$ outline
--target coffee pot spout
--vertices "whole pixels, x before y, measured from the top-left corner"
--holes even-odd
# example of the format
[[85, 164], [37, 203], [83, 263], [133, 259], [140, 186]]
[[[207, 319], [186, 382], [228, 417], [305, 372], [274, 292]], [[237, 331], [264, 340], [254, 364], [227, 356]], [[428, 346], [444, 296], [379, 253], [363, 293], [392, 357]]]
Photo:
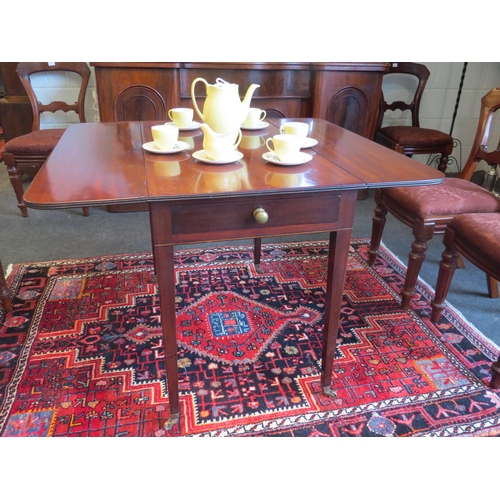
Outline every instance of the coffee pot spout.
[[241, 103], [242, 113], [242, 117], [241, 124], [245, 121], [248, 114], [248, 111], [250, 107], [251, 100], [256, 89], [260, 87], [260, 85], [258, 84], [251, 84], [246, 93]]

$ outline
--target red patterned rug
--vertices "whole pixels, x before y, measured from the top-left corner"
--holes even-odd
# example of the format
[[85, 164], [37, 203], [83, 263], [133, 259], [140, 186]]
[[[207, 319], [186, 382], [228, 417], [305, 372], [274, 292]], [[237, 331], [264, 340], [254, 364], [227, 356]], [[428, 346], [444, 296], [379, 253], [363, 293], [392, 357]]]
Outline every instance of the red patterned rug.
[[436, 327], [429, 321], [431, 290], [420, 281], [409, 312], [398, 309], [398, 292], [403, 284], [404, 267], [385, 249], [374, 270], [367, 267], [367, 240], [354, 240], [350, 254], [332, 386], [337, 395], [333, 398], [323, 395], [319, 382], [327, 245], [326, 241], [263, 245], [263, 275], [254, 272], [252, 246], [227, 246], [209, 249], [177, 251], [178, 360], [182, 416], [179, 425], [167, 432], [162, 427], [169, 415], [158, 302], [151, 255], [123, 255], [87, 259], [16, 265], [8, 279], [14, 298], [14, 311], [7, 314], [0, 308], [0, 436], [471, 436], [500, 434], [500, 397], [488, 387], [491, 365], [499, 350], [449, 307]]

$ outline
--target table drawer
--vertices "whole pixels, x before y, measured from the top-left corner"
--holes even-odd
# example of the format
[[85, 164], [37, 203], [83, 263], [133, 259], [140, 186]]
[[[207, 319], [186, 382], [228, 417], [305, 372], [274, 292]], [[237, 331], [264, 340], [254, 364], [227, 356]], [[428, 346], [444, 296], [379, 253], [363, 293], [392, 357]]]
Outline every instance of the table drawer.
[[[236, 202], [231, 200], [184, 205], [172, 205], [172, 227], [174, 235], [200, 233], [214, 233], [226, 231], [241, 231], [262, 228], [276, 228], [283, 227], [312, 226], [324, 224], [332, 224], [338, 221], [340, 204], [342, 196], [338, 194], [324, 194], [320, 193], [314, 196], [296, 196], [292, 198], [272, 198], [240, 201]], [[253, 216], [254, 211], [258, 208], [264, 209], [268, 215], [268, 221], [264, 224], [257, 223]]]

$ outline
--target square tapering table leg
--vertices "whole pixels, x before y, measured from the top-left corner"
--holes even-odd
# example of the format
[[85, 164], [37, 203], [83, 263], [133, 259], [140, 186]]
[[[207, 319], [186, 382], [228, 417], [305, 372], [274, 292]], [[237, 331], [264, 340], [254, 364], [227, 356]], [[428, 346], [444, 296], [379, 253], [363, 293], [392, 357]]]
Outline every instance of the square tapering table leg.
[[180, 411], [179, 406], [178, 376], [177, 355], [176, 326], [175, 287], [174, 254], [174, 246], [167, 241], [171, 238], [170, 207], [165, 204], [152, 203], [150, 207], [150, 216], [154, 263], [158, 286], [163, 337], [165, 363], [166, 367], [167, 387], [169, 399], [170, 417], [164, 426], [167, 430], [173, 427], [179, 420]]
[[340, 314], [349, 252], [352, 230], [346, 229], [330, 233], [328, 266], [327, 275], [327, 292], [325, 308], [323, 339], [323, 346], [321, 380], [321, 385], [325, 394], [335, 398], [335, 393], [331, 388], [332, 372], [338, 334]]

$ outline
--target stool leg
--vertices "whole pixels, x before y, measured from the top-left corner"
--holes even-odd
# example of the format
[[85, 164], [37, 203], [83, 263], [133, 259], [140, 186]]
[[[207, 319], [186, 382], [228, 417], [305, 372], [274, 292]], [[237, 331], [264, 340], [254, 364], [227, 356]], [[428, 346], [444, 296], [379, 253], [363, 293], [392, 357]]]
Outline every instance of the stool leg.
[[422, 221], [417, 221], [413, 229], [413, 234], [415, 239], [411, 247], [405, 281], [403, 289], [401, 293], [402, 297], [401, 306], [402, 309], [407, 309], [414, 295], [414, 289], [417, 282], [421, 267], [425, 259], [425, 253], [427, 249], [427, 241], [431, 239], [434, 233], [435, 223], [427, 224]]
[[435, 295], [434, 299], [431, 303], [432, 308], [431, 321], [435, 323], [439, 320], [441, 313], [445, 306], [444, 305], [454, 273], [457, 268], [457, 264], [459, 256], [457, 249], [453, 243], [454, 237], [454, 233], [452, 229], [447, 229], [443, 240], [446, 248], [442, 254], [442, 259], [440, 263]]

